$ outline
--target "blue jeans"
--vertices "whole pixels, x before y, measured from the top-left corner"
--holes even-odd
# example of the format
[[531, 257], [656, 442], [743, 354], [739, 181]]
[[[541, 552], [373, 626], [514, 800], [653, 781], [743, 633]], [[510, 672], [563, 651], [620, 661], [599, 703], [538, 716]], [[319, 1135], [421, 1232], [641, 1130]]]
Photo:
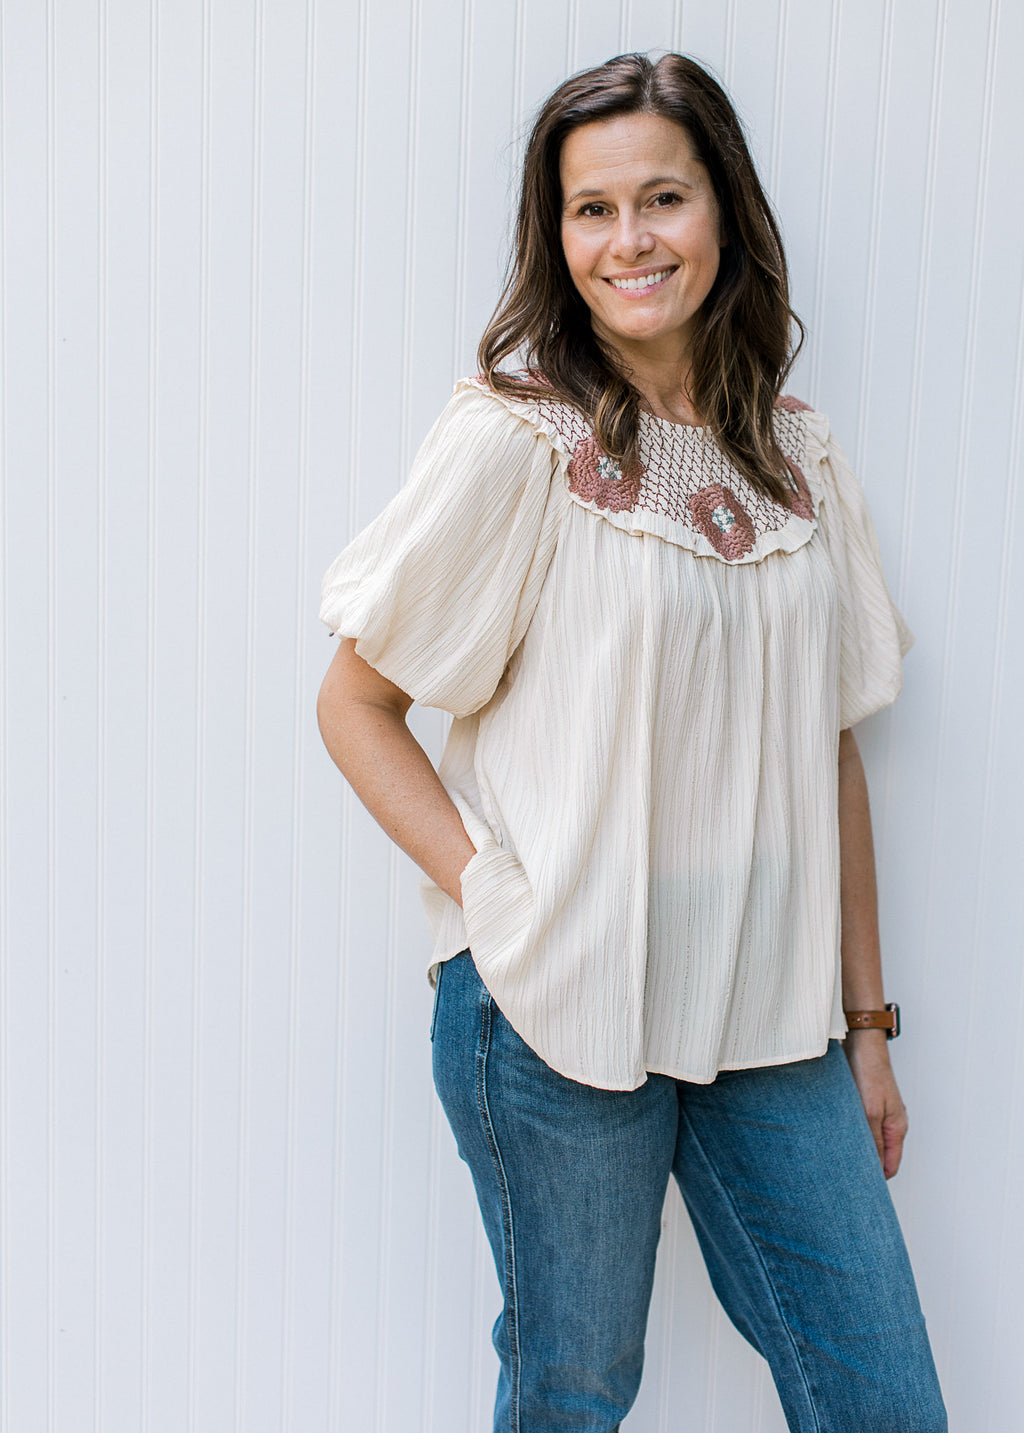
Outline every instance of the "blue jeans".
[[606, 1091], [581, 1084], [553, 1072], [508, 1025], [464, 951], [440, 970], [433, 1029], [434, 1080], [463, 1158], [470, 1168], [505, 1298], [493, 1339], [501, 1362], [494, 1426], [498, 1433], [614, 1433], [637, 1395], [664, 1195], [671, 1172], [686, 1202], [716, 1292], [736, 1327], [770, 1365], [791, 1430], [813, 1433], [943, 1433], [947, 1421], [906, 1250], [853, 1080], [836, 1041], [823, 1057], [773, 1067], [722, 1073], [708, 1086], [653, 1075], [635, 1092]]

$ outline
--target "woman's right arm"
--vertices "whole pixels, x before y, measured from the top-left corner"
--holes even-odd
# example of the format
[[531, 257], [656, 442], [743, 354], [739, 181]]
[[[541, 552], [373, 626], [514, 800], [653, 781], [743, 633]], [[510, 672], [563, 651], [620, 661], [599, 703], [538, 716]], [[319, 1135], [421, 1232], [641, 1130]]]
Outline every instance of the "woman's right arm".
[[428, 758], [407, 725], [406, 716], [413, 700], [355, 653], [355, 640], [342, 639], [321, 686], [317, 706], [319, 727], [328, 752], [357, 795], [388, 836], [406, 852], [436, 884], [461, 906], [461, 874], [476, 850], [455, 807]]

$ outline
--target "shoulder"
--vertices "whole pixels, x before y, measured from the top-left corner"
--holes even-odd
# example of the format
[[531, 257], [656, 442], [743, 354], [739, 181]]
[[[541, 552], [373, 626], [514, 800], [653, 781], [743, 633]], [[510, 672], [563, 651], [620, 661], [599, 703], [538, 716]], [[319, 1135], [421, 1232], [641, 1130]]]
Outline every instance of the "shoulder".
[[533, 466], [546, 448], [542, 441], [546, 437], [530, 403], [507, 400], [493, 392], [480, 377], [465, 377], [457, 381], [449, 398], [424, 439], [413, 467], [413, 476], [425, 469], [447, 474], [450, 480], [459, 473], [495, 474], [497, 469], [510, 470]]
[[784, 394], [775, 401], [775, 427], [778, 440], [785, 456], [801, 467], [811, 489], [816, 505], [830, 485], [832, 461], [840, 451], [833, 437], [829, 417], [795, 395]]
[[776, 425], [782, 433], [796, 430], [807, 434], [820, 445], [824, 446], [831, 437], [830, 421], [826, 415], [795, 395], [783, 394], [775, 401], [775, 417]]
[[809, 412], [813, 411], [812, 407], [801, 399], [791, 394], [784, 394], [777, 399], [775, 404], [776, 408], [788, 413]]
[[[538, 393], [535, 387], [526, 387], [521, 397], [513, 392], [498, 392], [490, 386], [482, 374], [460, 379], [455, 386], [452, 403], [458, 403], [476, 424], [511, 434], [518, 428], [521, 442], [530, 434], [564, 458], [570, 458], [578, 442], [592, 431], [589, 422], [577, 408], [554, 394]], [[538, 382], [538, 376], [524, 372], [521, 377]]]
[[523, 498], [542, 502], [560, 466], [552, 443], [529, 403], [510, 402], [495, 394], [482, 380], [472, 377], [458, 380], [449, 399], [420, 446], [403, 491], [410, 498], [442, 502], [455, 511], [486, 509], [494, 520], [500, 512], [510, 512]]
[[775, 425], [781, 439], [790, 433], [809, 434], [823, 442], [827, 439], [829, 432], [829, 422], [827, 417], [802, 399], [790, 394], [783, 394], [775, 401]]

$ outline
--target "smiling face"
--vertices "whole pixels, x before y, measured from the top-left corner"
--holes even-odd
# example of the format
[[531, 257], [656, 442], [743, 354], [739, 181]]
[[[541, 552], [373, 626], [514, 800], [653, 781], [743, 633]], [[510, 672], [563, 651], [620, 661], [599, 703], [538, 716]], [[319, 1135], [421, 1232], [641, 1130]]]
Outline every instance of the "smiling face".
[[639, 113], [588, 123], [571, 131], [561, 148], [560, 165], [563, 204], [561, 230], [563, 249], [573, 283], [591, 311], [593, 333], [625, 357], [678, 361], [685, 368], [698, 316], [718, 272], [721, 243], [719, 210], [709, 176], [683, 127], [661, 116]]

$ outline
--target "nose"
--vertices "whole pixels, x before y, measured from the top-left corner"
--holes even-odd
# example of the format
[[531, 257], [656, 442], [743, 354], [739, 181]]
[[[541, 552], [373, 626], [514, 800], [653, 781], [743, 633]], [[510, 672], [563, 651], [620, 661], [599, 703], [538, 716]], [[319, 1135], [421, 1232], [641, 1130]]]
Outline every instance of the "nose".
[[635, 262], [640, 257], [654, 248], [655, 239], [645, 224], [643, 214], [623, 210], [618, 215], [610, 241], [610, 252], [616, 258], [624, 262]]

